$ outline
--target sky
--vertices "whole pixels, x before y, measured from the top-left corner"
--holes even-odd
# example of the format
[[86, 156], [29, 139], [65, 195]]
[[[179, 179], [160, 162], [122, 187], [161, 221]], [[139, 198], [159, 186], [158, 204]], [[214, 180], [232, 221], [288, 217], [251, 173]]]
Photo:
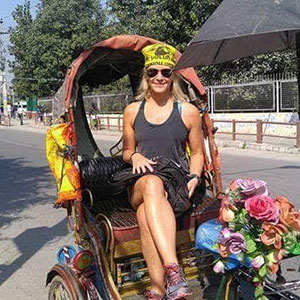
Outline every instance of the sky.
[[[12, 13], [15, 8], [18, 4], [24, 4], [25, 0], [0, 0], [0, 21], [2, 18], [3, 22], [3, 23], [0, 28], [1, 33], [2, 32], [7, 32], [9, 27], [14, 25], [14, 21], [12, 17]], [[6, 50], [5, 57], [10, 60], [14, 59], [8, 54], [7, 46], [9, 45], [9, 36], [7, 35], [2, 35], [0, 36], [1, 38], [3, 43]], [[31, 6], [31, 13], [33, 17], [35, 16], [36, 8], [37, 4], [41, 1], [37, 0], [30, 0]], [[8, 74], [8, 70], [6, 70], [6, 71], [8, 78], [7, 78], [9, 82], [10, 82], [12, 78], [12, 74]], [[104, 4], [106, 0], [101, 0], [101, 3]]]
[[[2, 23], [0, 32], [7, 32], [9, 27], [14, 25], [14, 21], [12, 17], [12, 13], [15, 8], [18, 4], [24, 4], [24, 0], [0, 0], [0, 19], [4, 20], [3, 21], [3, 25]], [[11, 59], [13, 58], [9, 56], [8, 52], [7, 47], [9, 43], [9, 36], [7, 35], [1, 35], [1, 38], [4, 45], [6, 51], [5, 55], [7, 59]], [[35, 13], [36, 8], [33, 6], [36, 6], [39, 2], [39, 0], [31, 0], [31, 12], [34, 17]], [[12, 74], [7, 74], [8, 76], [8, 81], [10, 82], [12, 78]]]
[[[25, 0], [0, 0], [0, 19], [2, 19], [3, 20], [2, 29], [1, 31], [7, 31], [10, 26], [14, 26], [14, 22], [12, 17], [12, 13], [15, 8], [18, 4], [24, 4]], [[31, 4], [31, 12], [34, 17], [35, 13], [36, 8], [33, 6], [36, 6], [39, 2], [39, 0], [30, 0]], [[8, 41], [8, 36], [6, 35], [2, 35], [2, 40], [7, 41]]]

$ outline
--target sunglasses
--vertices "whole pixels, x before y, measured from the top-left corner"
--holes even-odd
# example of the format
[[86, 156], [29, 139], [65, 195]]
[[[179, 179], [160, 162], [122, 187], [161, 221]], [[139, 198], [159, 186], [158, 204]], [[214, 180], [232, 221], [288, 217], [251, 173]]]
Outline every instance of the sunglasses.
[[154, 77], [160, 72], [162, 75], [163, 76], [167, 78], [170, 78], [172, 74], [173, 70], [171, 69], [165, 69], [159, 70], [152, 68], [148, 68], [146, 71], [146, 73], [149, 78], [153, 78]]

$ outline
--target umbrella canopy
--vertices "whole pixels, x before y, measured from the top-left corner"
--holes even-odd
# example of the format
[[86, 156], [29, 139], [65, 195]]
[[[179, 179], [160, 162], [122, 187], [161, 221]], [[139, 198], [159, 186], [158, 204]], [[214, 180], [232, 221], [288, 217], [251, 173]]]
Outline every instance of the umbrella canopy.
[[198, 33], [190, 43], [180, 59], [176, 67], [177, 70], [192, 66], [203, 66], [216, 64], [236, 59], [253, 55], [274, 52], [296, 47], [296, 33], [300, 31], [300, 0], [224, 0], [220, 5], [204, 24]]

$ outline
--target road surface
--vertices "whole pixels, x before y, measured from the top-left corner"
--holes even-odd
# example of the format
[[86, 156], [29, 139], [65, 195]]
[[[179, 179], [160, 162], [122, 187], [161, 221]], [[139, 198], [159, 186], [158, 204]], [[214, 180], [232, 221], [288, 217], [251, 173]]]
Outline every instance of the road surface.
[[[35, 130], [29, 132], [0, 127], [0, 229], [0, 298], [16, 300], [36, 300], [47, 299], [47, 291], [45, 284], [46, 274], [55, 263], [55, 254], [60, 245], [72, 243], [73, 239], [68, 229], [65, 217], [67, 213], [62, 209], [52, 209], [52, 203], [55, 198], [55, 184], [46, 162], [44, 145], [45, 133]], [[224, 186], [228, 185], [231, 180], [240, 176], [258, 178], [265, 180], [273, 194], [287, 195], [299, 209], [300, 207], [300, 189], [299, 185], [300, 171], [300, 155], [293, 155], [265, 152], [259, 152], [226, 148], [221, 150], [221, 156]], [[106, 136], [97, 140], [107, 152], [109, 148], [118, 138], [114, 136]]]

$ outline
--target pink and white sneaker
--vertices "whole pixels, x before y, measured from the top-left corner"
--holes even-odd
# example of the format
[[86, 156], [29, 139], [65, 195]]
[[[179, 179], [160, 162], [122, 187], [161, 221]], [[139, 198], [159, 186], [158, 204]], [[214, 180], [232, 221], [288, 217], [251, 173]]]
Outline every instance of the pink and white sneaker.
[[180, 299], [191, 295], [192, 293], [189, 287], [182, 268], [180, 265], [173, 263], [165, 265], [164, 264], [164, 269], [166, 276], [167, 283], [166, 287], [167, 291], [166, 295], [166, 299], [171, 300]]

